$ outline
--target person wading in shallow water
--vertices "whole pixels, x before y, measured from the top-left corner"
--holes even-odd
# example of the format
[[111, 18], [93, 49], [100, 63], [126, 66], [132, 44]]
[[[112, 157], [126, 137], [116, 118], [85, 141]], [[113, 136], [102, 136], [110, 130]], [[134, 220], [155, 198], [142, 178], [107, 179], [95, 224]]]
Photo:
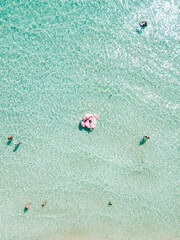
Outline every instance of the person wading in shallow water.
[[45, 207], [47, 203], [47, 201], [45, 201], [42, 203], [42, 207]]
[[9, 136], [8, 139], [8, 141], [12, 141], [13, 140], [13, 136]]
[[90, 131], [92, 131], [92, 120], [91, 119], [89, 120], [90, 126]]
[[146, 140], [151, 138], [148, 136], [144, 136], [144, 137]]
[[26, 211], [30, 209], [29, 208], [32, 203], [31, 202], [27, 204], [26, 203], [25, 209]]
[[17, 141], [15, 145], [17, 148], [19, 146], [21, 142], [19, 141]]

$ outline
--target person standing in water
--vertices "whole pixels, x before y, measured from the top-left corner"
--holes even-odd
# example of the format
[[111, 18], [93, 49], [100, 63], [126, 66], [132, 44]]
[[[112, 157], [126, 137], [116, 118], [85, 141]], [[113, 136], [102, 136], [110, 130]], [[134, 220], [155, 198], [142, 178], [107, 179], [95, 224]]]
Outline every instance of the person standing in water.
[[20, 141], [17, 141], [15, 145], [16, 147], [20, 145]]
[[42, 203], [42, 207], [45, 207], [47, 203], [47, 201], [45, 201]]
[[144, 137], [146, 140], [151, 138], [148, 136], [144, 136]]
[[8, 139], [7, 145], [10, 145], [11, 144], [13, 140], [13, 136], [9, 136]]
[[29, 208], [32, 203], [31, 202], [27, 204], [26, 203], [25, 210], [25, 211], [29, 210]]
[[92, 121], [93, 120], [89, 119], [90, 127], [90, 131], [92, 131]]
[[9, 136], [8, 139], [8, 141], [12, 141], [13, 140], [13, 136]]

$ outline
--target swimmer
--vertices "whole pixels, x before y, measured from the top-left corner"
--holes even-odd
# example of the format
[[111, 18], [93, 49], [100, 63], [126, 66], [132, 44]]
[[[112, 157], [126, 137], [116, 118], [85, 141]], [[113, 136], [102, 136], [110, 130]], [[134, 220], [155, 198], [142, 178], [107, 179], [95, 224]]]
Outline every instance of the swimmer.
[[47, 202], [48, 201], [44, 201], [42, 204], [42, 207], [46, 206]]
[[25, 209], [26, 211], [30, 209], [29, 208], [31, 204], [31, 202], [27, 204], [26, 203]]
[[146, 27], [147, 25], [147, 21], [141, 21], [140, 24], [141, 27]]
[[15, 146], [13, 152], [16, 152], [19, 147], [21, 143], [22, 142], [18, 141], [14, 144]]
[[145, 139], [150, 139], [150, 137], [148, 136], [144, 136]]
[[89, 120], [90, 126], [90, 131], [92, 131], [92, 120], [91, 119]]
[[112, 205], [112, 202], [110, 200], [109, 205]]
[[15, 145], [16, 147], [20, 145], [20, 141], [17, 141]]
[[92, 117], [92, 115], [86, 120], [86, 121], [90, 120]]
[[13, 140], [13, 136], [9, 136], [8, 139], [8, 141], [12, 141]]

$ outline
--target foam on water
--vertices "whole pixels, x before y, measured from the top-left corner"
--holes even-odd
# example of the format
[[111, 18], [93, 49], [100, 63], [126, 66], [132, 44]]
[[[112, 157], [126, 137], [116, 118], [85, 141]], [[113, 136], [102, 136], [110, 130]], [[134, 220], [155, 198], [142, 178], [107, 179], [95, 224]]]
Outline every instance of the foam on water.
[[[179, 1], [173, 1], [60, 1], [16, 1], [1, 1], [0, 25], [2, 36], [0, 52], [1, 56], [0, 106], [1, 110], [0, 127], [1, 177], [0, 212], [0, 228], [1, 238], [9, 240], [89, 239], [119, 239], [123, 240], [170, 239], [177, 239], [180, 234], [179, 202], [180, 198], [179, 183], [178, 141], [179, 137], [179, 34]], [[96, 128], [91, 134], [78, 126], [85, 113], [97, 113], [99, 117]], [[140, 20], [148, 20], [148, 26], [141, 35], [135, 31]], [[22, 143], [15, 152], [13, 144], [7, 145], [7, 138], [10, 134], [14, 136], [14, 142], [19, 139]], [[138, 145], [145, 134], [152, 137], [143, 145]], [[32, 202], [29, 212], [24, 213], [24, 207], [27, 202]], [[45, 198], [48, 205], [44, 208], [40, 207]], [[111, 207], [107, 205], [110, 200], [114, 203]]]

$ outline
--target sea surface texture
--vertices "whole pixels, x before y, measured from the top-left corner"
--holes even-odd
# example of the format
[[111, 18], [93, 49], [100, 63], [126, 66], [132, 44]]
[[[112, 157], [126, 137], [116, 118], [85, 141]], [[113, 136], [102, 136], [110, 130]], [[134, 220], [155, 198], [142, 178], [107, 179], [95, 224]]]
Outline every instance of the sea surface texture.
[[[179, 109], [180, 95], [179, 86], [180, 64], [180, 18], [179, 14], [180, 2], [176, 0], [148, 0], [144, 1], [126, 0], [88, 0], [84, 1], [36, 0], [0, 0], [0, 29], [1, 34], [0, 49], [0, 216], [0, 239], [5, 240], [126, 240], [180, 240], [180, 191], [179, 126], [180, 113]], [[96, 113], [99, 117], [96, 128], [91, 132], [79, 126], [85, 113]], [[142, 32], [137, 29], [141, 20], [146, 20], [149, 24]], [[30, 210], [24, 213], [24, 206], [31, 201]], [[146, 135], [152, 137], [145, 142], [141, 139]], [[15, 138], [9, 143], [7, 137], [11, 135]], [[19, 148], [14, 147], [17, 141], [21, 142]], [[108, 207], [108, 201], [112, 201], [113, 205]], [[41, 206], [46, 199], [47, 206]]]

